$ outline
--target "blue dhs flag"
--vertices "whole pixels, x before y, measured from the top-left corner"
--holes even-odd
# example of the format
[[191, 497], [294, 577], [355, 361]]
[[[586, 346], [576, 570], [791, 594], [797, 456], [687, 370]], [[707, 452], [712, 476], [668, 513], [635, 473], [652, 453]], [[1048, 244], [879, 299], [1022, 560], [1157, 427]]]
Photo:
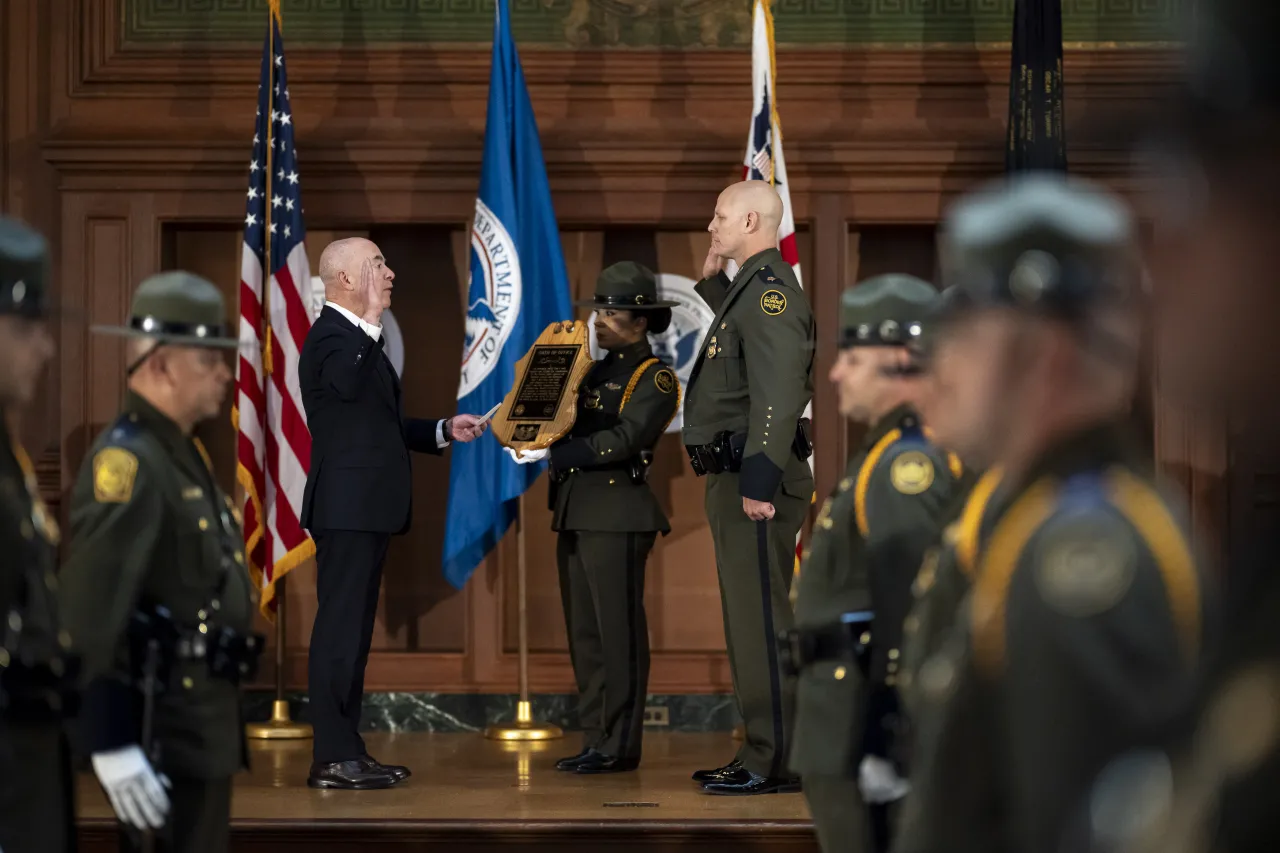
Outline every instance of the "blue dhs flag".
[[[471, 237], [471, 278], [466, 310], [464, 345], [458, 394], [459, 411], [483, 414], [499, 404], [513, 384], [515, 366], [549, 323], [572, 318], [567, 276], [536, 124], [510, 26], [507, 0], [497, 0], [486, 132], [481, 179]], [[540, 475], [543, 464], [515, 465], [491, 436], [471, 443], [454, 445], [443, 555], [444, 577], [461, 589], [479, 563], [507, 531], [517, 513], [517, 500]]]

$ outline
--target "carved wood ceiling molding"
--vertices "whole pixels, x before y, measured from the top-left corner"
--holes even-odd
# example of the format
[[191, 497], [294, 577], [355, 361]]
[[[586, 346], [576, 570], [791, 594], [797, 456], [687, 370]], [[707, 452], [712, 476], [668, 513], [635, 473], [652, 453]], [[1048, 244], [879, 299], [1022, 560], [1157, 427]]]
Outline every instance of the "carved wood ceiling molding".
[[[937, 192], [939, 180], [965, 181], [1000, 171], [1009, 61], [1007, 48], [779, 49], [779, 88], [792, 182], [798, 188], [840, 189], [832, 181], [874, 190]], [[94, 173], [109, 170], [135, 188], [182, 169], [184, 188], [223, 188], [242, 183], [260, 56], [257, 50], [188, 45], [124, 47], [116, 0], [76, 0], [80, 13], [67, 22], [72, 46], [67, 111], [47, 139], [43, 152], [73, 187], [93, 188], [100, 182]], [[738, 158], [749, 107], [750, 58], [747, 51], [597, 50], [527, 50], [522, 57], [552, 180], [559, 184], [615, 178], [624, 187], [656, 179], [722, 182]], [[290, 87], [302, 157], [310, 176], [376, 178], [448, 180], [462, 175], [471, 187], [479, 168], [489, 70], [489, 51], [476, 49], [292, 49], [289, 53]], [[1163, 94], [1180, 69], [1177, 51], [1163, 48], [1084, 48], [1067, 51], [1066, 72], [1073, 167], [1095, 176], [1122, 172], [1129, 159], [1124, 151], [1081, 135], [1103, 115], [1127, 113]]]

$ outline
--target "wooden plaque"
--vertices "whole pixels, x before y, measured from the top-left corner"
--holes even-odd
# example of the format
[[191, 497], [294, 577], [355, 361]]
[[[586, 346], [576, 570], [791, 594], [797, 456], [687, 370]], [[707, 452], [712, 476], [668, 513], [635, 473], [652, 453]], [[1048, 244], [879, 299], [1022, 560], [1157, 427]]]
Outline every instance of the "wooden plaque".
[[578, 393], [581, 383], [595, 362], [591, 359], [587, 324], [581, 321], [555, 322], [547, 327], [516, 366], [514, 384], [492, 420], [492, 432], [501, 445], [518, 450], [534, 450], [547, 448], [570, 431], [576, 419]]

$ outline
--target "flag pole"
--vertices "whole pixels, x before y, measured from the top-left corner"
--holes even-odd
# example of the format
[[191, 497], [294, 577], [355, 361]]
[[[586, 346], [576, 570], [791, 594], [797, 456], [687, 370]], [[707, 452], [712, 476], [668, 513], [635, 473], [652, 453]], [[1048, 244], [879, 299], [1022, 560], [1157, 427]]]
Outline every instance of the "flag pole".
[[505, 722], [488, 727], [485, 732], [486, 738], [505, 741], [543, 741], [563, 737], [563, 731], [554, 724], [535, 721], [532, 716], [529, 692], [528, 663], [527, 565], [526, 560], [525, 513], [525, 496], [523, 491], [518, 499], [517, 525], [517, 586], [518, 608], [518, 686], [519, 691], [516, 718], [513, 722]]
[[[285, 577], [273, 580], [276, 609], [275, 632], [275, 697], [270, 720], [263, 723], [254, 723], [246, 725], [246, 737], [253, 739], [306, 739], [314, 736], [311, 724], [292, 720], [288, 702], [285, 696], [285, 683], [287, 602]], [[270, 110], [267, 119], [266, 156], [266, 171], [264, 187], [264, 229], [265, 249], [262, 302], [264, 334], [263, 375], [265, 383], [271, 371], [270, 344], [271, 330], [269, 308], [272, 269], [271, 258], [272, 177], [274, 110]], [[270, 0], [268, 23], [268, 103], [274, 105], [275, 65], [274, 40], [275, 24], [280, 21], [279, 0]], [[268, 545], [265, 561], [270, 563], [272, 559], [271, 549]], [[265, 526], [268, 520], [262, 517], [258, 522]]]

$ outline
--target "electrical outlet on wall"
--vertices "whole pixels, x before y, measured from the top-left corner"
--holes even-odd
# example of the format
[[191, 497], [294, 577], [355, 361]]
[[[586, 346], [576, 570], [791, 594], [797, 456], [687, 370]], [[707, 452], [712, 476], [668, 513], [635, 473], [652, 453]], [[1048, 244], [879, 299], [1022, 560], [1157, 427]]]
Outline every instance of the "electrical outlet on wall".
[[644, 725], [649, 726], [670, 726], [669, 713], [669, 709], [664, 706], [646, 706], [644, 714]]

